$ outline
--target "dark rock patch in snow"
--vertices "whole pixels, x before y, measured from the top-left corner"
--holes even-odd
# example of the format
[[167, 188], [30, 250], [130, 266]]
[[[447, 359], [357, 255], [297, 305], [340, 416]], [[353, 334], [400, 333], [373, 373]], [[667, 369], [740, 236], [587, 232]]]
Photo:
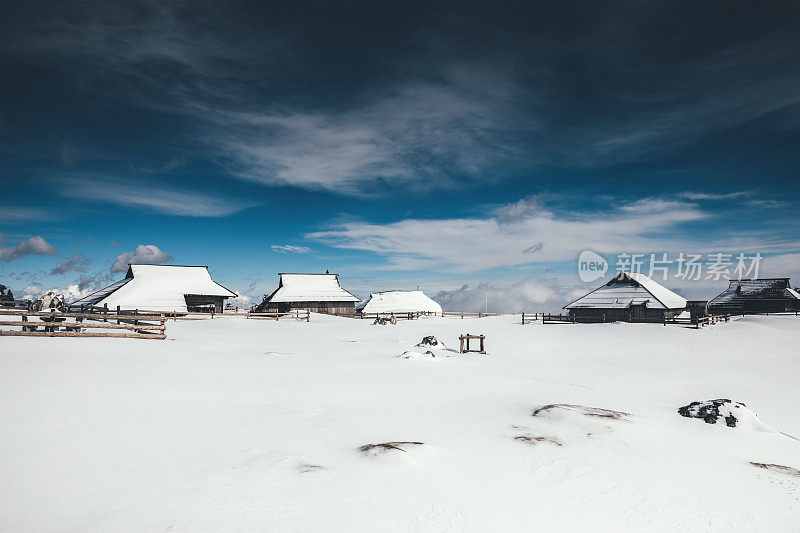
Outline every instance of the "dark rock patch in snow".
[[714, 424], [719, 420], [723, 419], [728, 427], [736, 427], [738, 420], [736, 411], [746, 407], [744, 403], [734, 402], [728, 399], [717, 399], [701, 402], [693, 402], [678, 409], [678, 413], [682, 416], [686, 417], [703, 419], [706, 423]]
[[440, 342], [432, 335], [423, 338], [421, 342], [416, 345], [418, 346], [437, 346]]
[[797, 469], [781, 465], [753, 462], [749, 463], [760, 468], [775, 472], [783, 473], [797, 477], [800, 477], [800, 469]]
[[378, 316], [373, 323], [373, 325], [387, 325], [389, 324], [393, 325], [397, 324], [397, 320], [394, 316], [388, 317], [382, 317]]
[[416, 441], [397, 441], [395, 442], [390, 442], [375, 444], [368, 444], [358, 447], [359, 451], [368, 456], [374, 456], [384, 454], [388, 452], [397, 451], [405, 453], [407, 448], [415, 446], [421, 446], [425, 443]]
[[618, 420], [622, 420], [631, 415], [629, 413], [600, 408], [569, 404], [549, 404], [536, 409], [532, 412], [532, 416], [537, 416], [551, 410], [562, 409], [577, 412], [590, 417], [602, 418]]
[[563, 444], [558, 438], [549, 436], [537, 436], [523, 435], [519, 435], [513, 438], [518, 441], [524, 442], [531, 445], [535, 445], [546, 442], [558, 446], [563, 446]]

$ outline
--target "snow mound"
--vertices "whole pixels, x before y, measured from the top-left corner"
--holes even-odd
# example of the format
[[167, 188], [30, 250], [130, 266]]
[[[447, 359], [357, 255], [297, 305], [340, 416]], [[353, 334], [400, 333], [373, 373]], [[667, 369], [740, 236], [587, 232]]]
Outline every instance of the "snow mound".
[[760, 421], [756, 414], [740, 402], [734, 402], [728, 399], [718, 399], [701, 402], [693, 402], [678, 409], [678, 413], [684, 417], [701, 419], [711, 425], [723, 420], [728, 427], [738, 427], [755, 431], [775, 432], [772, 428]]
[[604, 418], [617, 420], [621, 420], [632, 415], [629, 413], [599, 408], [568, 404], [549, 404], [536, 409], [532, 412], [532, 416], [538, 416], [542, 414], [548, 414], [553, 411], [558, 410], [564, 410], [581, 414], [589, 417]]
[[530, 426], [511, 426], [516, 432], [514, 440], [535, 446], [539, 444], [545, 444], [559, 447], [570, 445], [587, 445], [589, 441], [603, 440], [605, 446], [614, 447], [618, 444], [609, 444], [609, 437], [615, 434], [617, 429], [615, 425], [620, 421], [627, 421], [631, 415], [625, 412], [573, 404], [547, 404], [533, 410]]
[[443, 342], [437, 340], [435, 336], [431, 335], [423, 337], [422, 341], [409, 350], [406, 351], [398, 357], [405, 359], [432, 359], [448, 357], [457, 352], [447, 348]]
[[359, 447], [358, 450], [366, 456], [372, 457], [399, 452], [406, 453], [410, 447], [423, 446], [425, 443], [417, 441], [396, 441], [394, 442], [390, 442], [375, 444], [367, 444]]
[[800, 469], [774, 464], [751, 462], [751, 464], [757, 467], [771, 471], [791, 475], [796, 477], [800, 477]]

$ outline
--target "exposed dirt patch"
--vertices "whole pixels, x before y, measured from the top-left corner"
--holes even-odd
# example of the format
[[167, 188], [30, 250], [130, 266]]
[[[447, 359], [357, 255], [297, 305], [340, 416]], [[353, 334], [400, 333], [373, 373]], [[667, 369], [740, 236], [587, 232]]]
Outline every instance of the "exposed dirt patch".
[[312, 464], [300, 464], [296, 466], [300, 473], [307, 473], [316, 472], [324, 469], [324, 467], [320, 465]]
[[797, 477], [800, 477], [800, 469], [774, 464], [751, 462], [750, 464], [760, 468], [775, 472], [783, 473]]
[[533, 411], [531, 416], [536, 416], [551, 410], [558, 409], [563, 409], [580, 413], [586, 416], [591, 417], [619, 420], [623, 420], [630, 416], [630, 413], [599, 408], [568, 404], [548, 404]]
[[540, 443], [548, 443], [552, 444], [556, 446], [563, 446], [563, 444], [558, 438], [549, 436], [540, 436], [521, 435], [514, 437], [515, 440], [532, 445], [536, 445]]
[[409, 447], [425, 445], [423, 442], [413, 441], [398, 441], [394, 442], [390, 442], [375, 444], [368, 444], [358, 447], [359, 451], [366, 455], [373, 456], [382, 454], [393, 451], [399, 451], [405, 453]]

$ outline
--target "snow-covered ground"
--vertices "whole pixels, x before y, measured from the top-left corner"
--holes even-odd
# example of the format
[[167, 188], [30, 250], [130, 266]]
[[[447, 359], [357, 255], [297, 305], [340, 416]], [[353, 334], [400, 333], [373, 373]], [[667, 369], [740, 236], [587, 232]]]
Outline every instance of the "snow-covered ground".
[[[800, 479], [787, 470], [756, 467], [751, 462], [800, 467], [800, 409], [798, 318], [791, 316], [748, 317], [698, 330], [642, 324], [520, 325], [518, 315], [476, 319], [428, 318], [379, 327], [367, 321], [313, 315], [310, 323], [258, 321], [234, 317], [168, 323], [167, 340], [0, 337], [0, 527], [4, 531], [622, 531], [796, 531], [800, 522]], [[734, 428], [678, 415], [678, 407], [719, 397], [745, 403], [761, 421]], [[487, 356], [435, 350], [437, 357], [398, 358], [429, 334], [455, 348], [459, 333], [486, 334]], [[614, 417], [575, 405], [621, 412]]]

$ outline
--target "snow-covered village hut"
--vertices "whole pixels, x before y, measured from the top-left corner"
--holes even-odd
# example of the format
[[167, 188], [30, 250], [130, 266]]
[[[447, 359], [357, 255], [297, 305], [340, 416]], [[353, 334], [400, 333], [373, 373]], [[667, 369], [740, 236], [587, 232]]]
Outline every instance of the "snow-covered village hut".
[[416, 290], [393, 290], [372, 293], [367, 300], [356, 306], [356, 310], [365, 314], [380, 313], [414, 313], [421, 312], [426, 313], [441, 314], [442, 310], [442, 306], [427, 296], [422, 291]]
[[582, 297], [565, 306], [571, 316], [600, 318], [604, 316], [606, 320], [659, 320], [673, 318], [685, 310], [687, 306], [687, 300], [641, 273], [623, 271], [617, 273], [610, 281]]
[[91, 306], [102, 307], [107, 305], [109, 309], [161, 311], [168, 312], [180, 312], [207, 311], [222, 312], [224, 299], [238, 295], [212, 280], [207, 266], [153, 265], [131, 264], [128, 268], [126, 275], [123, 279], [68, 305], [72, 309]]
[[797, 311], [800, 307], [800, 293], [791, 288], [790, 278], [763, 278], [761, 279], [753, 279], [731, 280], [727, 289], [709, 302], [708, 306], [710, 311], [715, 314], [729, 313], [734, 314], [751, 314], [777, 312]]
[[340, 286], [337, 274], [279, 273], [280, 281], [277, 289], [269, 295], [265, 295], [264, 300], [254, 311], [259, 312], [267, 312], [271, 311], [286, 312], [293, 310], [307, 310], [311, 312], [334, 314], [353, 314], [355, 303], [361, 300]]

